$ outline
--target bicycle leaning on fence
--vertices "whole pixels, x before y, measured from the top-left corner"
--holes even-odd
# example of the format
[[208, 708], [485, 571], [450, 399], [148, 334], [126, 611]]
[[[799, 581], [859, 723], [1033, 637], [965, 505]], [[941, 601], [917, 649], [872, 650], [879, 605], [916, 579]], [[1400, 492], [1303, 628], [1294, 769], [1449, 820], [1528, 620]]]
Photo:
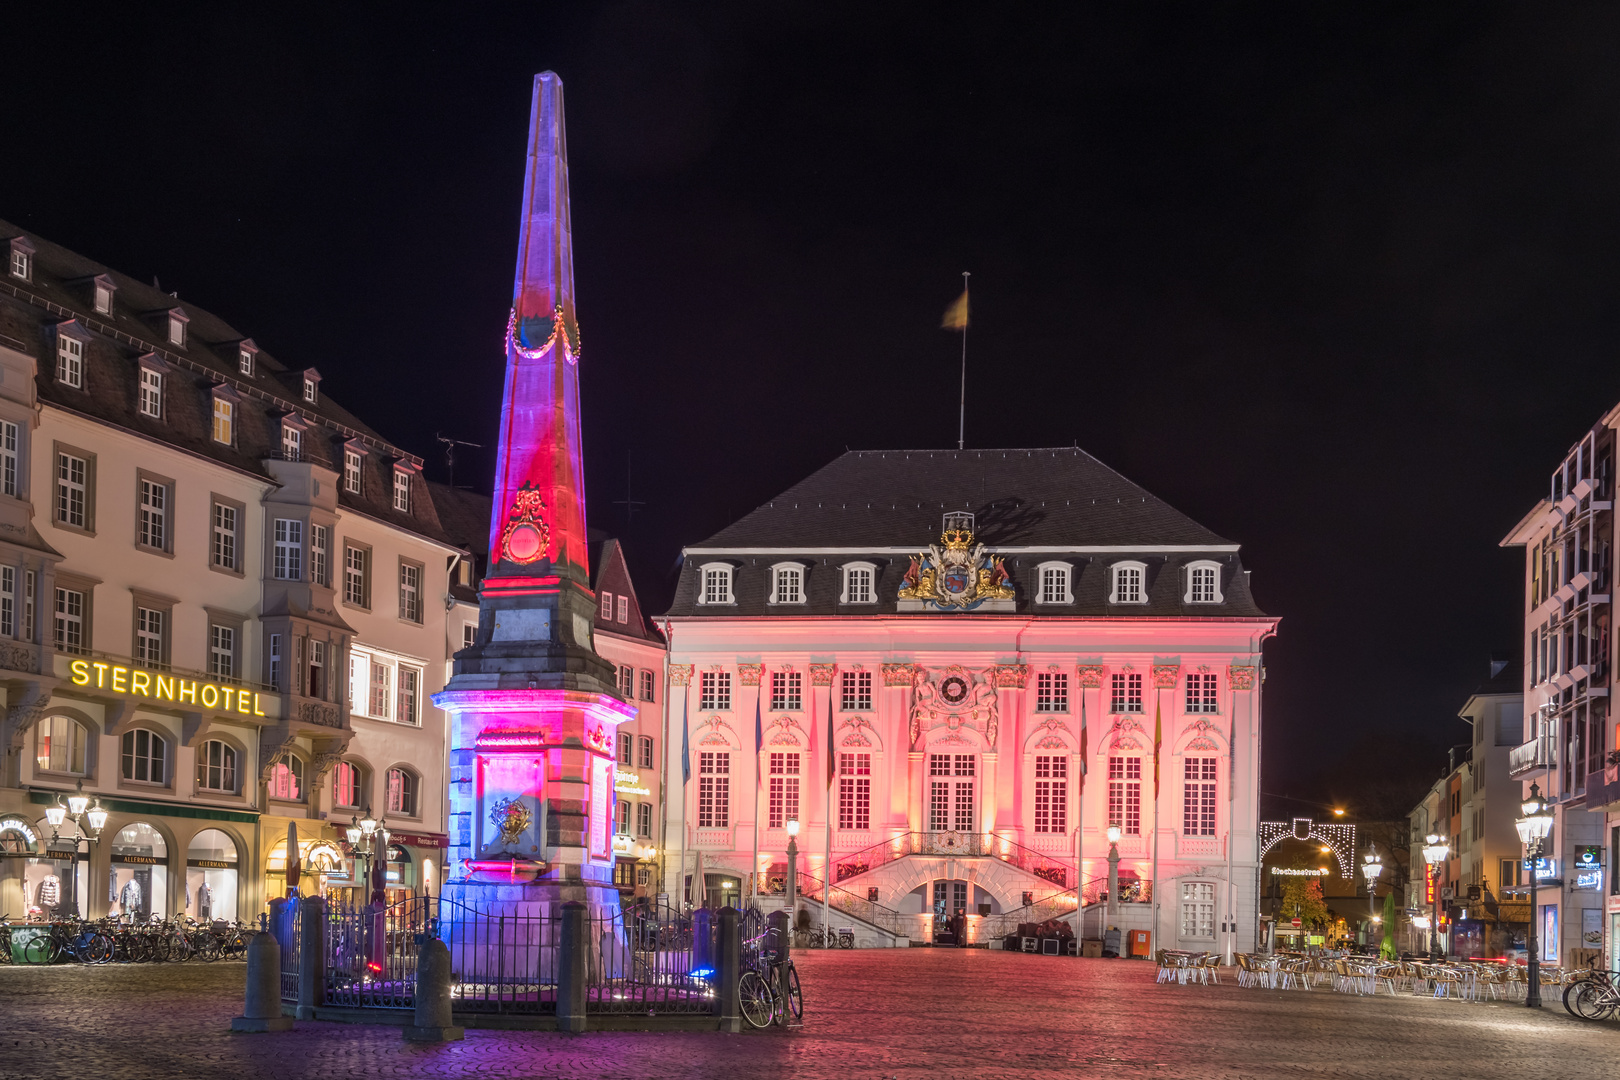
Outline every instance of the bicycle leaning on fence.
[[803, 1016], [803, 999], [798, 976], [791, 957], [786, 955], [780, 933], [774, 930], [769, 930], [744, 942], [742, 952], [743, 971], [738, 988], [741, 1010], [745, 1019], [755, 1028], [764, 1028], [776, 1023], [800, 1022]]
[[1620, 1009], [1620, 986], [1616, 982], [1616, 977], [1620, 973], [1594, 969], [1579, 976], [1568, 983], [1563, 991], [1563, 1005], [1570, 1014], [1584, 1020], [1599, 1021], [1606, 1019]]

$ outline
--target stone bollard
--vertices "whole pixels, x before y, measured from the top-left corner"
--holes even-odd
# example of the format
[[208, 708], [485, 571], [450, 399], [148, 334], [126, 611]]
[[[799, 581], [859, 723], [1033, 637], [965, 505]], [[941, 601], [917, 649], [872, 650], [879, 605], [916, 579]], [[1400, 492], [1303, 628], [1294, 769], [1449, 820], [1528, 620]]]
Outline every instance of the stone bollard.
[[435, 1042], [462, 1040], [465, 1028], [453, 1024], [451, 999], [452, 977], [450, 952], [446, 944], [436, 937], [428, 936], [419, 946], [415, 987], [415, 1009], [414, 1022], [404, 1028], [404, 1037], [410, 1041]]
[[562, 920], [557, 971], [557, 996], [556, 1011], [558, 1031], [579, 1032], [586, 1030], [587, 967], [590, 962], [585, 903], [570, 901], [561, 905]]
[[280, 945], [272, 933], [264, 931], [252, 937], [247, 949], [246, 992], [244, 1015], [232, 1019], [231, 1028], [232, 1032], [255, 1033], [290, 1030], [293, 1026], [293, 1020], [282, 1015], [280, 976]]
[[292, 902], [300, 904], [299, 983], [296, 1017], [301, 1020], [312, 1020], [316, 1018], [316, 1008], [324, 1003], [326, 947], [325, 937], [327, 928], [324, 897], [307, 897]]
[[740, 1032], [740, 1004], [739, 989], [741, 953], [739, 912], [735, 908], [727, 907], [719, 911], [718, 927], [716, 989], [716, 1011], [719, 1017], [719, 1031]]

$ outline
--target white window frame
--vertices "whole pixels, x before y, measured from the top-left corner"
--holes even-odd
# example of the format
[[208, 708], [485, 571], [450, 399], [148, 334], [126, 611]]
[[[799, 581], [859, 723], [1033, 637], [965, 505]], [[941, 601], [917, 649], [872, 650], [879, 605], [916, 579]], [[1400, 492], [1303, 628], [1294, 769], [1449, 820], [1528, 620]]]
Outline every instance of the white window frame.
[[196, 790], [217, 793], [236, 794], [241, 778], [240, 763], [241, 755], [233, 744], [216, 738], [205, 742], [196, 750]]
[[234, 445], [234, 402], [224, 396], [216, 394], [213, 398], [212, 428], [211, 433], [213, 441], [219, 444], [229, 446]]
[[309, 528], [309, 559], [310, 581], [315, 585], [330, 586], [330, 540], [332, 529], [328, 526], [312, 522]]
[[[1073, 603], [1072, 583], [1073, 569], [1071, 564], [1061, 561], [1048, 561], [1038, 565], [1036, 569], [1036, 602], [1040, 605], [1069, 605]], [[1053, 575], [1056, 589], [1048, 589], [1048, 575]]]
[[392, 505], [395, 511], [407, 514], [411, 512], [411, 470], [396, 468], [393, 475]]
[[[55, 501], [53, 519], [57, 525], [88, 531], [91, 526], [89, 489], [90, 485], [91, 465], [89, 457], [58, 450], [55, 455]], [[77, 480], [73, 475], [73, 462], [81, 467]], [[75, 508], [75, 493], [79, 499]], [[73, 520], [76, 509], [78, 520]]]
[[[877, 600], [876, 582], [877, 578], [877, 566], [870, 562], [851, 562], [843, 565], [842, 586], [839, 604], [875, 604]], [[862, 572], [866, 575], [865, 579], [864, 596], [854, 587], [853, 576], [858, 572]]]
[[11, 566], [0, 567], [0, 637], [16, 637], [16, 568]]
[[0, 494], [19, 498], [21, 489], [20, 484], [23, 475], [21, 465], [22, 429], [18, 423], [8, 421], [0, 421]]
[[187, 330], [189, 318], [181, 309], [172, 309], [168, 312], [167, 337], [168, 344], [178, 348], [186, 348]]
[[399, 618], [412, 623], [421, 624], [424, 618], [424, 601], [425, 569], [422, 564], [402, 559], [399, 565], [398, 585], [399, 591]]
[[700, 606], [735, 604], [734, 581], [734, 568], [728, 563], [707, 563], [699, 567], [699, 592], [697, 601]]
[[144, 364], [139, 367], [138, 382], [138, 411], [140, 415], [154, 419], [163, 419], [163, 376], [161, 372]]
[[102, 275], [93, 280], [92, 297], [94, 310], [98, 314], [111, 314], [117, 287], [111, 280]]
[[318, 403], [319, 396], [317, 380], [308, 375], [304, 375], [302, 379], [303, 395], [303, 401], [312, 404]]
[[149, 475], [139, 474], [137, 481], [138, 526], [137, 545], [148, 550], [168, 552], [171, 544], [172, 488], [170, 484]]
[[771, 591], [769, 604], [801, 605], [806, 603], [806, 581], [805, 568], [802, 563], [792, 562], [777, 563], [771, 567]]
[[600, 601], [600, 620], [605, 622], [611, 620], [613, 609], [613, 602], [614, 594], [610, 591], [605, 589], [601, 592]]
[[372, 548], [345, 541], [344, 548], [343, 581], [343, 599], [344, 603], [366, 610], [370, 609], [370, 577]]
[[[120, 739], [120, 756], [119, 775], [125, 783], [148, 784], [160, 787], [167, 785], [172, 764], [168, 737], [149, 727], [137, 727], [124, 732]], [[141, 750], [142, 734], [147, 736], [145, 754]], [[137, 775], [143, 769], [148, 774], [144, 777]], [[129, 749], [124, 749], [127, 742]]]
[[242, 564], [241, 555], [241, 526], [243, 514], [236, 504], [221, 502], [217, 500], [212, 501], [210, 528], [210, 565], [233, 572], [240, 572]]
[[303, 581], [303, 549], [305, 524], [302, 519], [272, 519], [272, 575], [275, 580]]
[[614, 621], [623, 624], [628, 624], [629, 620], [629, 597], [625, 594], [619, 594], [616, 598], [616, 617]]
[[233, 679], [237, 677], [236, 649], [238, 632], [236, 627], [210, 621], [209, 628], [208, 655], [208, 669], [210, 674], [220, 678]]
[[238, 346], [238, 365], [239, 373], [252, 378], [255, 373], [257, 347], [247, 344], [243, 344]]
[[[1197, 560], [1186, 565], [1186, 586], [1182, 602], [1189, 604], [1221, 604], [1224, 600], [1221, 585], [1221, 564], [1213, 560]], [[1211, 597], [1201, 599], [1195, 597], [1195, 578], [1199, 571], [1209, 571], [1213, 577], [1213, 588]]]
[[65, 326], [59, 326], [57, 332], [57, 341], [55, 367], [55, 377], [57, 382], [76, 389], [83, 389], [85, 383], [84, 376], [86, 340], [78, 334], [69, 332]]
[[136, 638], [135, 659], [145, 666], [160, 668], [165, 664], [168, 651], [166, 645], [166, 624], [168, 612], [160, 608], [152, 608], [136, 603]]
[[369, 645], [358, 644], [350, 648], [349, 697], [351, 714], [369, 719], [397, 723], [403, 726], [420, 726], [427, 664], [421, 659], [382, 650]]
[[[1148, 601], [1147, 576], [1147, 564], [1137, 561], [1123, 561], [1110, 565], [1110, 590], [1109, 603], [1116, 605], [1145, 605]], [[1135, 571], [1135, 598], [1128, 598], [1129, 592], [1121, 588], [1126, 571]]]
[[10, 255], [8, 261], [8, 269], [11, 276], [20, 280], [31, 282], [34, 263], [35, 247], [26, 237], [18, 236], [10, 241]]
[[344, 452], [344, 468], [343, 479], [344, 491], [351, 494], [358, 495], [362, 494], [362, 455], [360, 451], [345, 447]]
[[282, 425], [281, 438], [281, 455], [283, 460], [296, 462], [303, 460], [302, 441], [302, 431], [297, 425], [284, 421]]

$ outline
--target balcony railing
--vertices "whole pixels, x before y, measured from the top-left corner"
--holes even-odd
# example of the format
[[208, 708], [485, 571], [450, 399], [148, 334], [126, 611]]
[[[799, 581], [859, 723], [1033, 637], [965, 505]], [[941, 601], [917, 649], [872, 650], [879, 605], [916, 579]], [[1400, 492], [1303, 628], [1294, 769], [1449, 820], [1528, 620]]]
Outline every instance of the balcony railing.
[[1528, 777], [1548, 770], [1554, 767], [1555, 761], [1550, 738], [1543, 733], [1509, 751], [1509, 776], [1515, 778]]

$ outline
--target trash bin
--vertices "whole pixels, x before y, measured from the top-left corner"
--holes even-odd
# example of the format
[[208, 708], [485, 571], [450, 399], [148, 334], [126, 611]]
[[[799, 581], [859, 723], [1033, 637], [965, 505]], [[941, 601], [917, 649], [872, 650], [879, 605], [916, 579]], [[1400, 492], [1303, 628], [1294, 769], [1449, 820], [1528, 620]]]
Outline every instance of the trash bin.
[[49, 929], [45, 927], [13, 927], [10, 936], [13, 962], [20, 964], [29, 962], [44, 963], [48, 950], [42, 949], [35, 950], [35, 958], [31, 961], [28, 956], [28, 945], [37, 939], [49, 937]]
[[1088, 939], [1082, 942], [1082, 951], [1081, 956], [1089, 958], [1097, 958], [1101, 957], [1103, 948], [1103, 942], [1099, 939]]
[[1151, 932], [1147, 930], [1131, 930], [1130, 935], [1130, 956], [1147, 958], [1151, 955], [1150, 943]]
[[1107, 957], [1118, 958], [1121, 954], [1121, 931], [1116, 927], [1109, 927], [1104, 934], [1102, 954]]

